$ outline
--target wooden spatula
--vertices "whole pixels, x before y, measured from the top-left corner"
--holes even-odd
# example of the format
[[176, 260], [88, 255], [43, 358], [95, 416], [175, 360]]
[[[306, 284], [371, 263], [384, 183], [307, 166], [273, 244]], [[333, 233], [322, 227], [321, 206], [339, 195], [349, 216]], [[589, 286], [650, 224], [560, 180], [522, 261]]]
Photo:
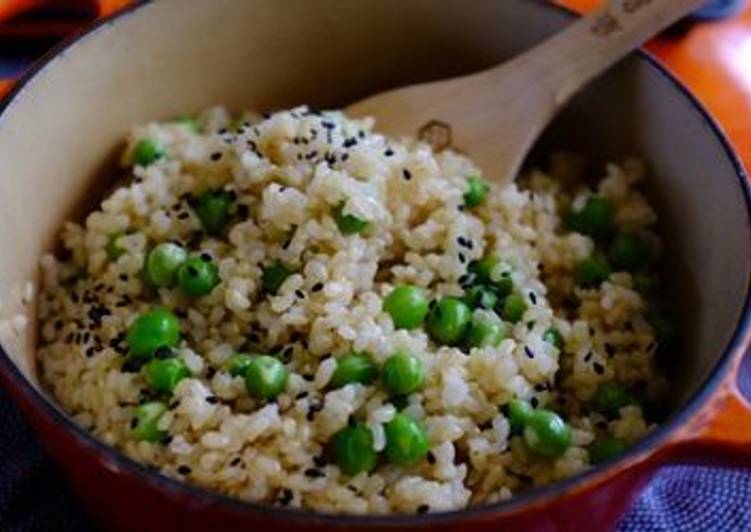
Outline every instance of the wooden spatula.
[[466, 76], [396, 89], [370, 97], [348, 107], [347, 112], [355, 117], [373, 116], [376, 120], [376, 130], [393, 136], [414, 136], [429, 123], [450, 128], [452, 145], [471, 157], [489, 179], [500, 181], [513, 179], [538, 136], [569, 99], [590, 81], [649, 38], [690, 12], [707, 0], [608, 0], [602, 9], [579, 20], [548, 40], [510, 61], [490, 69]]

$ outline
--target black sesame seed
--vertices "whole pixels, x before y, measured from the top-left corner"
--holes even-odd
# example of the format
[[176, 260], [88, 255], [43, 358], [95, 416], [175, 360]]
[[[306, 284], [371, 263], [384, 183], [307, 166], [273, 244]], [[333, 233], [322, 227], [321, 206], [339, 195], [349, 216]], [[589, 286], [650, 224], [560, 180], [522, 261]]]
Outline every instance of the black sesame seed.
[[290, 489], [285, 488], [282, 492], [282, 494], [279, 498], [278, 501], [280, 505], [285, 506], [289, 505], [289, 504], [293, 499], [294, 498], [293, 493]]
[[321, 121], [321, 125], [325, 128], [327, 129], [331, 129], [335, 128], [335, 124], [331, 122], [327, 121]]
[[412, 177], [412, 175], [411, 173], [407, 168], [403, 169], [403, 175], [404, 179], [409, 181]]
[[189, 218], [190, 214], [187, 212], [181, 212], [177, 217], [178, 219], [183, 220]]
[[532, 397], [530, 400], [530, 404], [533, 408], [537, 408], [538, 404], [539, 406], [539, 401], [537, 397]]
[[198, 275], [198, 271], [195, 267], [191, 266], [188, 266], [187, 269], [188, 275], [192, 277], [196, 277]]
[[235, 457], [230, 463], [230, 465], [234, 467], [238, 466], [242, 462], [242, 458], [240, 457]]
[[222, 157], [223, 154], [220, 152], [215, 152], [210, 155], [210, 159], [213, 161], [219, 161]]
[[427, 513], [430, 509], [429, 505], [425, 504], [423, 504], [417, 507], [417, 513], [422, 515], [423, 514]]
[[463, 264], [467, 262], [467, 260], [466, 256], [462, 253], [460, 252], [458, 255], [459, 261]]
[[537, 384], [534, 386], [534, 390], [537, 392], [541, 392], [545, 390], [547, 388], [542, 384]]
[[492, 420], [486, 420], [478, 425], [478, 429], [482, 431], [491, 429], [492, 427]]
[[295, 397], [296, 400], [300, 400], [306, 398], [309, 394], [309, 392], [305, 391], [298, 393]]
[[317, 456], [315, 457], [314, 457], [313, 461], [316, 466], [320, 468], [325, 467], [327, 463], [326, 459], [322, 456]]
[[436, 459], [434, 454], [433, 453], [429, 451], [427, 454], [427, 460], [430, 465], [431, 463], [431, 465], [436, 463]]
[[177, 472], [181, 475], [186, 475], [190, 474], [193, 470], [188, 466], [186, 465], [182, 465], [178, 467]]
[[598, 375], [600, 375], [604, 374], [605, 368], [599, 363], [595, 362], [593, 365], [593, 367], [595, 371]]
[[200, 259], [205, 262], [210, 262], [212, 261], [212, 257], [210, 254], [206, 253], [202, 253], [200, 256]]
[[132, 417], [130, 424], [130, 428], [133, 429], [137, 426], [138, 422], [138, 419], [134, 417], [133, 419]]
[[321, 478], [326, 476], [324, 472], [317, 468], [309, 468], [304, 471], [305, 476], [309, 477], [310, 478]]
[[612, 358], [615, 354], [615, 348], [612, 344], [606, 343], [605, 342], [604, 347], [608, 355], [608, 357]]
[[138, 357], [128, 357], [124, 362], [120, 370], [125, 373], [137, 373], [141, 368], [145, 362], [142, 358]]
[[537, 302], [536, 294], [535, 293], [530, 291], [529, 294], [529, 298], [533, 305], [535, 305]]
[[303, 374], [302, 377], [305, 381], [312, 382], [314, 379], [314, 375], [310, 374]]
[[305, 293], [300, 290], [299, 289], [294, 291], [297, 298], [302, 299], [306, 298], [305, 297]]
[[219, 400], [216, 396], [207, 396], [205, 399], [207, 403], [212, 404], [216, 404], [220, 401]]
[[341, 161], [344, 162], [348, 160], [349, 158], [349, 153], [343, 153], [341, 157]]
[[529, 346], [525, 345], [524, 349], [525, 351], [526, 356], [531, 359], [533, 359], [535, 356], [534, 352], [533, 352]]
[[587, 363], [592, 359], [593, 354], [591, 351], [587, 353], [584, 358], [584, 362]]
[[390, 148], [389, 148], [385, 150], [384, 154], [386, 157], [390, 157], [394, 155], [394, 151]]
[[311, 289], [312, 292], [316, 292], [321, 291], [324, 287], [323, 283], [319, 282], [315, 284], [314, 284], [312, 288]]

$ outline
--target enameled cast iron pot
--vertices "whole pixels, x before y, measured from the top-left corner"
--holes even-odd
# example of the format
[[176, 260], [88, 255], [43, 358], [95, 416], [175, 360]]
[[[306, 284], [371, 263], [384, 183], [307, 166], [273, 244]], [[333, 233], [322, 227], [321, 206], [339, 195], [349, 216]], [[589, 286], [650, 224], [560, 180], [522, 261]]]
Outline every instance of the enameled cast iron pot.
[[431, 528], [437, 530], [602, 530], [612, 527], [659, 465], [680, 461], [710, 461], [748, 465], [751, 457], [751, 411], [742, 393], [751, 389], [743, 358], [751, 340], [749, 301], [751, 245], [749, 190], [744, 172], [719, 128], [684, 88], [648, 56], [636, 53], [574, 101], [542, 140], [537, 152], [543, 153], [556, 146], [587, 153], [594, 167], [629, 154], [641, 154], [651, 163], [647, 192], [659, 208], [671, 296], [680, 317], [681, 348], [669, 362], [675, 389], [669, 417], [659, 429], [619, 459], [552, 486], [532, 490], [509, 501], [465, 511], [421, 516], [365, 517], [319, 515], [242, 503], [170, 480], [123, 457], [76, 426], [39, 387], [34, 375], [34, 306], [23, 301], [25, 283], [36, 280], [39, 255], [51, 246], [57, 227], [108, 186], [117, 145], [132, 124], [179, 115], [221, 101], [235, 108], [269, 109], [307, 103], [321, 107], [339, 106], [388, 87], [473, 71], [518, 53], [570, 21], [570, 15], [533, 0], [377, 0], [164, 0], [128, 10], [55, 51], [6, 98], [0, 110], [0, 319], [26, 313], [28, 327], [0, 326], [0, 375], [83, 503], [107, 527], [120, 530], [219, 530]]

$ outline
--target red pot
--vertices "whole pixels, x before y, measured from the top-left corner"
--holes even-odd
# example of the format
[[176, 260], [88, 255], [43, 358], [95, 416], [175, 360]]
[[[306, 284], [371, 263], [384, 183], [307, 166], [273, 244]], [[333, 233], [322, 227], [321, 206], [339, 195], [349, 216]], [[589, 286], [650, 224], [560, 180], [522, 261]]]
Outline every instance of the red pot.
[[36, 281], [38, 257], [50, 245], [55, 228], [88, 196], [108, 186], [98, 176], [130, 124], [173, 116], [219, 101], [238, 108], [283, 107], [305, 102], [318, 106], [342, 105], [383, 88], [477, 70], [521, 51], [566, 23], [570, 16], [539, 2], [520, 0], [461, 2], [420, 0], [359, 3], [334, 0], [238, 1], [167, 0], [128, 10], [53, 52], [13, 90], [0, 107], [0, 196], [2, 200], [0, 246], [0, 319], [25, 313], [30, 319], [28, 328], [0, 327], [0, 376], [84, 503], [107, 528], [123, 530], [333, 529], [428, 528], [438, 530], [598, 530], [612, 528], [659, 465], [683, 460], [746, 465], [751, 457], [751, 412], [742, 392], [751, 384], [742, 363], [751, 339], [749, 285], [751, 277], [751, 197], [745, 173], [721, 131], [691, 95], [657, 63], [645, 54], [635, 54], [572, 102], [539, 145], [539, 153], [553, 146], [578, 150], [598, 162], [627, 153], [643, 154], [652, 166], [647, 192], [658, 206], [666, 242], [666, 267], [680, 314], [683, 346], [675, 359], [673, 412], [660, 428], [619, 459], [552, 486], [532, 490], [506, 502], [466, 511], [418, 516], [368, 517], [319, 515], [243, 503], [168, 479], [123, 457], [78, 428], [35, 384], [33, 308], [23, 298], [25, 283]]

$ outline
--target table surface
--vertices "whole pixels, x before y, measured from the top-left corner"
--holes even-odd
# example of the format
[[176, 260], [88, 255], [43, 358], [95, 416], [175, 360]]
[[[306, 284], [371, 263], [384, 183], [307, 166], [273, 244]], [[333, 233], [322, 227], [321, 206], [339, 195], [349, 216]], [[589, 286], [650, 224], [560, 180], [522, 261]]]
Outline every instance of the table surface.
[[[751, 167], [751, 32], [751, 4], [731, 19], [709, 23], [680, 25], [648, 44], [647, 48], [665, 63], [692, 90], [724, 128], [747, 167]], [[676, 466], [663, 470], [648, 487], [618, 528], [624, 531], [712, 530], [717, 531], [751, 530], [751, 474], [746, 470], [720, 470], [708, 467]], [[67, 491], [55, 468], [42, 453], [35, 438], [4, 392], [0, 388], [0, 430], [4, 436], [0, 440], [0, 461], [4, 464], [0, 478], [0, 530], [55, 530], [59, 532], [90, 529], [91, 524]], [[46, 45], [45, 41], [23, 39], [10, 41], [0, 39], [0, 93], [12, 85], [12, 81]], [[561, 4], [580, 11], [592, 9], [599, 4], [599, 0], [559, 0]], [[100, 0], [106, 11], [123, 4], [127, 0]], [[0, 0], [0, 12], [6, 0]]]

